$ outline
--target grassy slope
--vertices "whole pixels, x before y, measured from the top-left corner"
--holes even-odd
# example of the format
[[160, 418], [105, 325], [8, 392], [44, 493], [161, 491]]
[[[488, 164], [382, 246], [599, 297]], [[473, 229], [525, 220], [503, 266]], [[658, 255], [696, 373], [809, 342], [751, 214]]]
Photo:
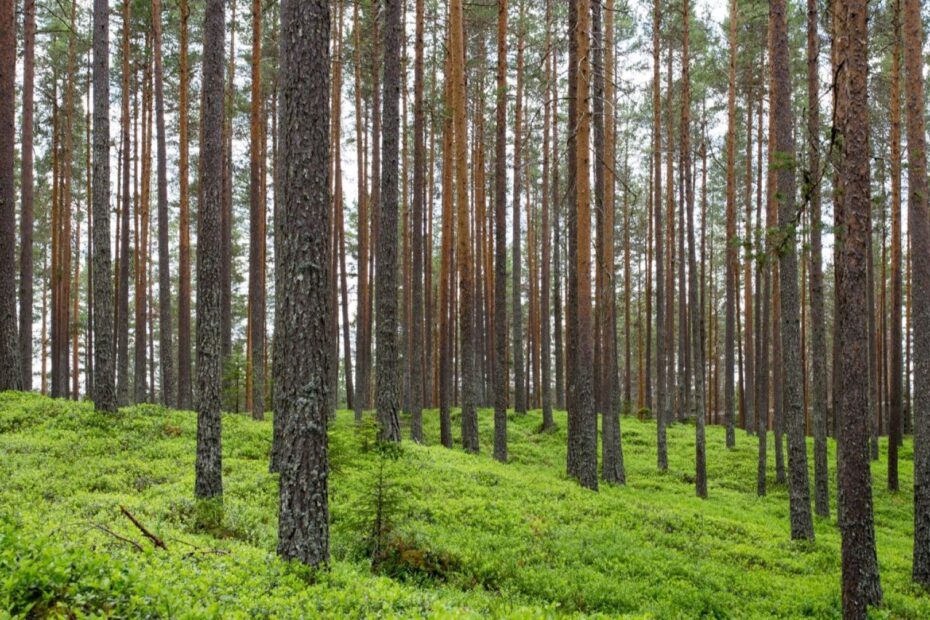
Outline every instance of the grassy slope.
[[[344, 411], [339, 414], [330, 439], [334, 469], [330, 485], [332, 566], [321, 575], [276, 560], [277, 477], [266, 472], [272, 424], [229, 414], [223, 419], [225, 507], [222, 523], [205, 529], [192, 495], [196, 415], [149, 406], [130, 408], [113, 418], [95, 415], [90, 405], [59, 402], [33, 395], [2, 394], [0, 408], [0, 613], [74, 611], [179, 617], [350, 616], [550, 616], [562, 613], [641, 617], [839, 617], [839, 535], [834, 520], [817, 520], [815, 543], [790, 543], [786, 489], [776, 486], [767, 498], [755, 497], [756, 440], [739, 432], [735, 451], [724, 450], [722, 428], [708, 428], [710, 499], [696, 499], [691, 483], [694, 427], [680, 424], [670, 428], [670, 471], [655, 472], [654, 423], [622, 419], [628, 486], [586, 492], [564, 476], [565, 416], [557, 413], [558, 433], [538, 435], [539, 415], [510, 416], [510, 463], [504, 466], [490, 459], [491, 411], [481, 411], [482, 456], [439, 447], [436, 414], [425, 415], [428, 446], [405, 445], [399, 460], [386, 462], [388, 475], [399, 501], [394, 509], [397, 541], [390, 576], [374, 576], [363, 552], [373, 480], [379, 461]], [[909, 441], [901, 454], [902, 493], [893, 496], [884, 490], [885, 461], [874, 464], [877, 535], [886, 606], [875, 616], [930, 618], [930, 597], [910, 585], [912, 459]], [[154, 550], [118, 511], [121, 503], [167, 542], [169, 551]], [[141, 554], [93, 525], [139, 540], [146, 549]], [[223, 549], [229, 554], [203, 553], [205, 549]]]

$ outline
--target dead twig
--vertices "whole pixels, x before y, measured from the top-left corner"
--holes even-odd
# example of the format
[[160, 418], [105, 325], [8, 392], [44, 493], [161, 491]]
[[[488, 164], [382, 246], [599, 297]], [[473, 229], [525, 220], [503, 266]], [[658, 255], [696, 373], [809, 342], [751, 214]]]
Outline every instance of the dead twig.
[[105, 533], [115, 538], [120, 541], [128, 544], [135, 548], [139, 552], [144, 552], [143, 546], [136, 541], [116, 533], [104, 526], [99, 524], [92, 524], [92, 527]]
[[123, 506], [121, 504], [119, 507], [122, 514], [128, 518], [144, 536], [150, 540], [156, 548], [160, 548], [167, 551], [167, 547], [162, 539], [161, 539], [150, 531], [135, 517]]

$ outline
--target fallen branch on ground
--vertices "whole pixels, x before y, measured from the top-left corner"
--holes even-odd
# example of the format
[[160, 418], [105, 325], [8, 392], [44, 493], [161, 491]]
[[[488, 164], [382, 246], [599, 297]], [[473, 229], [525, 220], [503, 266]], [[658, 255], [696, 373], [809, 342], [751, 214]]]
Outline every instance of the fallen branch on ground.
[[161, 548], [167, 551], [167, 547], [162, 539], [161, 539], [150, 531], [135, 517], [123, 506], [121, 504], [119, 507], [122, 514], [128, 518], [140, 531], [143, 535], [151, 541], [156, 548]]

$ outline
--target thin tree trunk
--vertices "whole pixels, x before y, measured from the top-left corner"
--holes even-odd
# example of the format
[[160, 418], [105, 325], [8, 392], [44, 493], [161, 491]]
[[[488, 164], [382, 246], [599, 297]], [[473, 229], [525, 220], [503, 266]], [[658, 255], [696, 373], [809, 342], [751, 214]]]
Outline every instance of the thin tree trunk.
[[[25, 0], [23, 7], [23, 54], [22, 131], [21, 192], [22, 208], [20, 222], [19, 340], [19, 358], [21, 377], [21, 389], [32, 390], [32, 372], [33, 343], [32, 339], [34, 290], [33, 243], [34, 215], [34, 149], [33, 144], [34, 110], [36, 14], [36, 0]], [[13, 67], [5, 58], [2, 63], [4, 67]], [[14, 53], [15, 45], [5, 45]], [[4, 332], [4, 341], [11, 342], [8, 336]], [[5, 74], [2, 79], [8, 79]]]
[[653, 170], [655, 177], [653, 185], [654, 197], [653, 201], [654, 219], [656, 301], [655, 305], [656, 329], [656, 385], [657, 397], [655, 415], [657, 422], [657, 461], [659, 471], [667, 471], [668, 464], [666, 430], [668, 403], [668, 395], [666, 377], [665, 312], [664, 246], [662, 198], [661, 143], [660, 51], [661, 4], [659, 0], [654, 0], [653, 13], [653, 82], [652, 86], [653, 122]]
[[898, 449], [902, 434], [903, 380], [902, 331], [902, 268], [901, 173], [901, 58], [902, 51], [901, 0], [893, 0], [893, 39], [891, 73], [891, 95], [890, 99], [891, 115], [890, 157], [891, 165], [891, 217], [892, 221], [891, 248], [891, 303], [890, 358], [889, 379], [890, 385], [888, 463], [888, 487], [890, 491], [899, 491], [898, 468]]
[[178, 408], [187, 409], [192, 408], [191, 369], [191, 280], [190, 247], [189, 166], [188, 107], [189, 70], [188, 63], [188, 22], [190, 15], [188, 0], [179, 0], [180, 22], [179, 45], [179, 107], [178, 114], [179, 136], [179, 244], [178, 347]]
[[812, 394], [814, 437], [815, 512], [819, 517], [830, 517], [828, 457], [826, 437], [827, 433], [827, 389], [826, 348], [822, 246], [821, 234], [822, 222], [820, 181], [821, 177], [820, 150], [819, 65], [818, 4], [816, 0], [808, 0], [807, 9], [808, 20], [807, 49], [808, 124], [807, 129], [808, 151], [808, 167], [805, 182], [806, 199], [810, 205], [810, 289], [812, 352]]
[[508, 391], [506, 315], [506, 132], [507, 20], [507, 0], [500, 0], [498, 4], [497, 27], [496, 118], [495, 167], [495, 301], [494, 305], [495, 341], [495, 361], [494, 458], [502, 462], [507, 462], [507, 401]]
[[120, 215], [118, 279], [117, 292], [117, 399], [120, 406], [128, 405], [130, 400], [128, 338], [129, 322], [129, 258], [130, 182], [130, 63], [131, 1], [123, 0], [122, 15], [122, 80], [121, 103], [122, 182]]
[[[512, 230], [512, 280], [511, 284], [512, 304], [512, 353], [514, 372], [514, 407], [516, 413], [525, 413], [527, 408], [524, 389], [524, 373], [523, 326], [521, 292], [522, 271], [521, 254], [521, 200], [523, 171], [521, 162], [523, 153], [522, 139], [523, 125], [524, 61], [525, 26], [521, 24], [517, 43], [516, 80], [516, 99], [514, 117], [513, 207]], [[521, 3], [521, 19], [525, 12]]]
[[261, 189], [261, 163], [264, 153], [262, 146], [261, 111], [262, 87], [261, 83], [262, 35], [262, 8], [260, 0], [253, 0], [251, 10], [252, 30], [250, 134], [250, 215], [248, 335], [250, 347], [250, 354], [247, 364], [250, 370], [251, 403], [251, 414], [254, 419], [263, 420], [265, 408], [264, 399], [265, 382], [264, 369], [265, 309], [264, 266], [266, 225], [265, 204]]

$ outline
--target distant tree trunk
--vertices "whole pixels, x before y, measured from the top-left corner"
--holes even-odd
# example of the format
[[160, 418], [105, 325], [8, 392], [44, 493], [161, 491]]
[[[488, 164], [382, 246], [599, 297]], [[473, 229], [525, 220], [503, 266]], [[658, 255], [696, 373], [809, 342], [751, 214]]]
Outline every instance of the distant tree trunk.
[[16, 39], [14, 0], [3, 0], [0, 4], [0, 269], [5, 275], [0, 280], [0, 338], [3, 344], [0, 348], [0, 391], [12, 389], [22, 389], [24, 385], [20, 363], [20, 349], [17, 319], [15, 272], [15, 205], [14, 182], [14, 128], [16, 89], [15, 78], [16, 56]]
[[148, 249], [150, 182], [151, 123], [149, 114], [151, 95], [151, 72], [148, 52], [150, 48], [150, 36], [146, 35], [142, 84], [141, 137], [141, 177], [135, 198], [135, 249], [134, 253], [135, 277], [134, 368], [134, 403], [142, 403], [147, 401], [147, 314], [148, 298], [146, 292], [148, 286], [147, 267], [149, 254]]
[[556, 82], [558, 63], [558, 51], [553, 49], [549, 80], [553, 95], [552, 102], [552, 173], [551, 198], [553, 213], [553, 256], [552, 297], [554, 330], [553, 339], [554, 340], [556, 408], [565, 408], [565, 360], [563, 342], [563, 315], [562, 292], [561, 247], [562, 242], [561, 225], [561, 217], [563, 198], [560, 192], [559, 167], [558, 97], [554, 96], [558, 88]]
[[157, 141], [157, 175], [159, 246], [159, 344], [161, 379], [161, 402], [167, 406], [177, 406], [173, 359], [170, 264], [168, 218], [167, 177], [167, 159], [164, 110], [163, 77], [161, 43], [162, 36], [161, 21], [161, 0], [153, 0], [152, 5], [155, 105]]
[[[356, 376], [354, 401], [355, 421], [361, 422], [363, 409], [369, 404], [369, 367], [366, 355], [366, 333], [369, 283], [368, 278], [369, 234], [369, 199], [367, 194], [364, 158], [364, 148], [361, 148], [361, 156], [357, 157], [358, 197], [358, 254], [357, 258], [358, 270], [356, 323]], [[361, 48], [361, 40], [359, 18], [359, 0], [355, 0], [353, 11], [354, 62], [356, 132], [356, 144], [361, 147], [364, 135], [362, 120]]]
[[770, 4], [773, 55], [771, 65], [775, 90], [772, 94], [776, 144], [775, 149], [776, 161], [769, 167], [776, 172], [778, 212], [780, 235], [779, 259], [781, 332], [782, 343], [780, 364], [782, 368], [786, 428], [788, 433], [790, 482], [789, 487], [791, 534], [793, 539], [813, 539], [814, 533], [812, 520], [804, 424], [804, 411], [801, 391], [803, 380], [801, 360], [800, 307], [798, 287], [798, 262], [794, 229], [796, 225], [794, 200], [796, 189], [794, 166], [795, 153], [792, 133], [791, 100], [787, 19], [787, 6], [785, 0], [773, 0]]
[[192, 405], [191, 374], [191, 279], [190, 246], [189, 166], [188, 107], [189, 70], [188, 63], [188, 23], [190, 12], [187, 0], [179, 0], [180, 23], [179, 44], [179, 106], [178, 113], [179, 135], [179, 245], [178, 344], [178, 375], [177, 379], [178, 407], [182, 409], [189, 409]]
[[223, 123], [223, 170], [222, 203], [220, 215], [220, 316], [221, 352], [220, 366], [221, 374], [232, 347], [232, 312], [231, 308], [232, 290], [232, 230], [233, 178], [235, 172], [232, 158], [233, 128], [233, 119], [236, 107], [235, 100], [236, 35], [237, 31], [237, 0], [226, 0], [231, 9], [231, 18], [229, 48], [225, 81], [225, 97]]
[[413, 174], [412, 235], [411, 329], [412, 357], [409, 361], [411, 389], [411, 440], [423, 443], [422, 420], [424, 365], [423, 327], [424, 217], [424, 202], [426, 198], [425, 173], [425, 117], [423, 88], [424, 76], [424, 0], [416, 0], [415, 18], [414, 103], [414, 125], [413, 129], [414, 145]]
[[736, 224], [735, 138], [736, 126], [736, 99], [735, 95], [737, 38], [737, 0], [730, 0], [728, 104], [728, 126], [726, 144], [727, 153], [726, 226], [726, 286], [725, 341], [724, 397], [727, 448], [735, 447], [734, 420], [735, 397], [734, 392], [735, 361], [734, 348], [736, 339], [735, 326], [736, 272], [737, 267]]
[[384, 36], [383, 123], [382, 143], [381, 200], [379, 207], [379, 237], [377, 245], [377, 268], [378, 276], [376, 284], [377, 312], [377, 411], [380, 428], [379, 436], [382, 441], [400, 442], [399, 414], [401, 394], [401, 375], [398, 358], [397, 281], [398, 178], [400, 57], [400, 0], [384, 0]]
[[911, 264], [913, 283], [923, 283], [911, 288], [913, 309], [914, 411], [914, 465], [915, 525], [913, 567], [913, 580], [925, 587], [930, 586], [930, 287], [926, 286], [930, 273], [930, 212], [928, 208], [924, 86], [922, 57], [923, 33], [920, 2], [916, 0], [904, 0], [903, 22], [908, 161], [908, 220], [911, 239]]
[[[22, 131], [21, 191], [22, 207], [20, 222], [20, 273], [19, 296], [19, 357], [21, 376], [21, 389], [32, 390], [32, 368], [33, 346], [32, 338], [34, 289], [33, 246], [34, 211], [34, 183], [33, 179], [34, 157], [33, 139], [36, 17], [36, 0], [25, 0], [23, 8], [24, 28], [23, 58]], [[4, 335], [5, 341], [11, 341]]]
[[[547, 0], [545, 17], [546, 29], [545, 49], [546, 53], [544, 103], [542, 183], [542, 212], [541, 216], [542, 236], [541, 242], [542, 256], [540, 296], [541, 324], [540, 343], [542, 363], [542, 429], [548, 432], [555, 427], [552, 413], [551, 366], [550, 296], [551, 270], [551, 248], [550, 211], [558, 206], [555, 200], [550, 201], [550, 134], [554, 90], [551, 78], [553, 64], [551, 39], [552, 33], [552, 1]], [[506, 310], [500, 316], [501, 323], [506, 323]], [[505, 157], [505, 154], [498, 152], [496, 157]], [[504, 63], [506, 58], [506, 48], [504, 48]], [[505, 138], [501, 138], [500, 142], [505, 143]], [[503, 373], [498, 369], [498, 377]], [[506, 81], [505, 73], [501, 78]], [[499, 82], [498, 89], [502, 90]], [[505, 340], [502, 345], [506, 347]]]
[[[443, 121], [442, 154], [443, 154], [441, 188], [442, 204], [441, 223], [441, 256], [439, 285], [439, 303], [440, 309], [439, 336], [438, 396], [440, 412], [440, 438], [442, 445], [448, 448], [452, 447], [451, 423], [452, 379], [453, 366], [452, 359], [453, 346], [452, 295], [452, 257], [454, 217], [453, 210], [453, 175], [452, 162], [453, 139], [451, 114], [445, 114]], [[451, 102], [451, 80], [444, 80], [444, 97], [447, 107]], [[445, 75], [451, 75], [451, 51], [447, 46], [445, 65]]]
[[123, 0], [122, 15], [122, 74], [121, 111], [122, 179], [120, 217], [117, 298], [117, 399], [120, 406], [128, 405], [130, 400], [128, 339], [129, 321], [129, 234], [130, 212], [130, 61], [131, 0]]
[[262, 90], [261, 86], [262, 30], [262, 8], [260, 0], [252, 0], [252, 51], [251, 74], [250, 143], [250, 230], [249, 263], [249, 336], [251, 355], [248, 361], [251, 371], [251, 414], [254, 419], [263, 420], [265, 411], [264, 396], [265, 385], [264, 366], [265, 312], [264, 262], [265, 252], [265, 205], [261, 185], [262, 159], [265, 155], [262, 146], [261, 108]]
[[494, 458], [502, 462], [507, 461], [507, 428], [508, 374], [507, 353], [506, 268], [506, 140], [507, 50], [507, 0], [499, 0], [497, 11], [496, 119], [495, 170], [495, 274], [494, 278], [495, 288], [494, 318], [495, 328], [495, 359], [496, 363], [494, 375], [495, 395], [494, 426]]
[[[200, 498], [218, 497], [222, 494], [221, 437], [222, 342], [221, 323], [221, 217], [223, 193], [223, 113], [224, 4], [223, 0], [207, 0], [204, 22], [202, 112], [202, 201], [198, 213], [197, 292], [197, 400], [198, 422], [195, 495]], [[286, 456], [281, 478], [291, 472]], [[286, 75], [295, 75], [298, 69], [281, 67]], [[312, 221], [325, 222], [328, 216], [319, 215]], [[308, 345], [302, 351], [307, 356], [315, 349]], [[316, 240], [314, 247], [325, 247], [325, 241]], [[323, 339], [318, 337], [309, 341], [317, 346]], [[314, 65], [315, 73], [326, 72], [318, 65]], [[295, 345], [294, 336], [285, 340], [291, 345]], [[318, 284], [321, 294], [326, 286]], [[324, 103], [315, 109], [327, 109]], [[284, 281], [293, 283], [296, 278]]]
[[[512, 306], [512, 353], [514, 372], [514, 408], [516, 413], [525, 413], [527, 408], [524, 389], [523, 344], [522, 334], [523, 326], [521, 292], [522, 267], [521, 260], [521, 202], [523, 169], [521, 161], [522, 157], [524, 66], [525, 24], [521, 23], [518, 40], [516, 72], [516, 97], [514, 118], [513, 203], [512, 234], [512, 280], [511, 284]], [[521, 4], [521, 17], [525, 14]]]
[[[691, 346], [693, 353], [694, 366], [695, 392], [693, 402], [695, 409], [696, 452], [695, 457], [695, 485], [697, 497], [707, 498], [707, 484], [704, 407], [704, 376], [703, 343], [704, 335], [702, 314], [698, 296], [698, 278], [696, 254], [696, 241], [694, 219], [694, 190], [691, 177], [692, 171], [690, 156], [690, 75], [689, 65], [690, 11], [689, 0], [683, 1], [682, 73], [681, 136], [682, 165], [685, 190], [685, 205], [681, 206], [687, 209], [688, 265], [689, 278], [688, 289], [691, 329]], [[728, 435], [732, 433], [732, 416], [728, 424]], [[728, 177], [732, 175], [728, 164]]]
[[819, 65], [818, 4], [816, 0], [808, 0], [807, 9], [808, 22], [807, 43], [807, 59], [808, 115], [807, 119], [808, 165], [805, 182], [806, 199], [810, 204], [810, 294], [812, 333], [812, 372], [815, 484], [815, 513], [822, 517], [830, 517], [828, 459], [826, 438], [827, 432], [827, 385], [825, 321], [821, 231], [822, 223], [820, 182], [821, 176], [820, 152]]
[[[625, 479], [623, 468], [617, 393], [619, 389], [616, 350], [616, 294], [614, 260], [615, 229], [614, 224], [614, 197], [615, 167], [613, 127], [614, 123], [612, 59], [613, 51], [613, 7], [606, 6], [606, 36], [602, 31], [601, 5], [595, 1], [591, 6], [592, 12], [594, 101], [595, 189], [595, 207], [599, 223], [597, 252], [600, 289], [598, 293], [598, 310], [601, 333], [597, 336], [601, 346], [601, 367], [595, 366], [601, 394], [594, 399], [602, 414], [603, 439], [602, 478], [611, 483], [623, 483]], [[604, 105], [605, 98], [610, 111], [605, 112]], [[606, 86], [609, 82], [611, 86], [610, 93]]]
[[880, 605], [882, 598], [876, 553], [868, 453], [870, 422], [868, 414], [869, 392], [867, 351], [868, 323], [866, 264], [870, 239], [870, 205], [869, 108], [867, 82], [868, 51], [867, 2], [863, 0], [840, 0], [835, 9], [843, 14], [845, 25], [843, 33], [833, 32], [845, 38], [841, 46], [842, 61], [846, 67], [839, 91], [846, 109], [842, 124], [843, 165], [841, 173], [843, 180], [842, 236], [838, 247], [837, 330], [843, 339], [837, 374], [844, 378], [838, 404], [840, 423], [838, 450], [838, 515], [842, 538], [842, 594], [844, 618], [866, 618], [867, 605]]
[[[757, 175], [756, 216], [757, 230], [755, 244], [761, 255], [757, 260], [756, 273], [756, 331], [757, 357], [755, 366], [756, 374], [755, 380], [758, 445], [757, 495], [762, 496], [766, 495], [767, 445], [767, 434], [770, 416], [769, 403], [769, 378], [770, 308], [771, 281], [767, 250], [762, 217], [763, 111], [764, 90], [761, 86], [758, 100], [757, 149]], [[765, 57], [764, 47], [759, 67], [764, 67]]]
[[665, 311], [664, 247], [662, 198], [661, 143], [660, 54], [661, 0], [655, 0], [653, 8], [653, 83], [652, 87], [653, 119], [654, 197], [654, 218], [656, 302], [656, 384], [657, 398], [655, 414], [657, 422], [657, 449], [658, 469], [664, 472], [668, 467], [666, 428], [666, 412], [668, 408], [668, 395], [666, 377], [667, 365], [665, 355]]
[[576, 115], [572, 126], [576, 127], [575, 144], [576, 173], [575, 177], [576, 193], [575, 211], [576, 253], [575, 277], [577, 309], [576, 341], [577, 349], [572, 361], [575, 379], [574, 402], [576, 411], [574, 428], [569, 426], [569, 450], [575, 449], [574, 459], [576, 466], [572, 474], [581, 485], [597, 491], [597, 417], [593, 379], [593, 339], [591, 315], [590, 248], [590, 191], [589, 182], [590, 158], [590, 113], [589, 102], [591, 81], [589, 55], [590, 0], [574, 0], [577, 22], [570, 31], [576, 42], [577, 66], [576, 77]]
[[280, 107], [282, 119], [280, 229], [287, 232], [278, 242], [277, 286], [287, 287], [288, 294], [281, 296], [282, 329], [275, 353], [286, 362], [275, 365], [276, 407], [283, 420], [278, 538], [278, 555], [313, 566], [325, 564], [329, 559], [327, 426], [329, 414], [329, 365], [335, 363], [328, 335], [331, 308], [329, 267], [331, 232], [329, 186], [329, 143], [313, 137], [327, 135], [329, 130], [329, 3], [324, 0], [301, 1], [287, 0], [281, 4], [281, 73], [289, 78], [282, 81]]
[[898, 449], [902, 435], [903, 382], [902, 327], [902, 308], [903, 302], [902, 279], [901, 162], [901, 57], [902, 51], [901, 0], [893, 0], [893, 39], [891, 73], [890, 117], [891, 121], [890, 149], [891, 177], [891, 217], [892, 221], [891, 248], [891, 285], [890, 382], [888, 465], [888, 487], [890, 491], [899, 491], [898, 468]]

